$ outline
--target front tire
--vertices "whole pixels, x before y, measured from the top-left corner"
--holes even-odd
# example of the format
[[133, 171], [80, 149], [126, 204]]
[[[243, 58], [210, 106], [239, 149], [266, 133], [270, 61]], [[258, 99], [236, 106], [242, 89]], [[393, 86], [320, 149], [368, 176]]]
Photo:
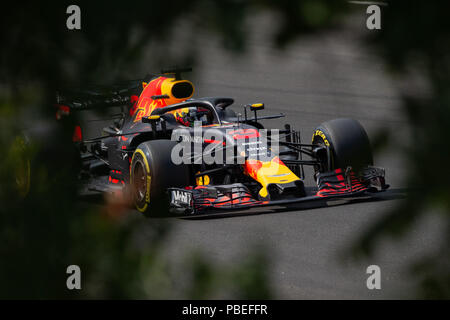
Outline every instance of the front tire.
[[172, 149], [176, 144], [176, 142], [167, 140], [155, 140], [142, 143], [138, 146], [133, 155], [130, 170], [130, 183], [134, 205], [141, 212], [147, 216], [165, 215], [168, 211], [168, 205], [167, 188], [172, 187], [184, 187], [189, 185], [189, 168], [186, 164], [175, 165], [171, 159], [171, 153]]
[[356, 173], [363, 168], [373, 164], [373, 157], [369, 139], [366, 132], [360, 123], [353, 119], [341, 118], [322, 123], [314, 132], [312, 139], [312, 144], [320, 146], [328, 146], [331, 152], [329, 163], [321, 167], [327, 167], [333, 170], [339, 168], [345, 169], [350, 165]]

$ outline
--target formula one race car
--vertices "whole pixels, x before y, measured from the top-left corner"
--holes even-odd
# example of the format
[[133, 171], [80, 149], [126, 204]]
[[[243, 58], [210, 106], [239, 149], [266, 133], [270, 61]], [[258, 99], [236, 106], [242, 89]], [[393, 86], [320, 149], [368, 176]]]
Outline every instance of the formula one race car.
[[[280, 130], [265, 130], [260, 120], [284, 117], [282, 114], [266, 116], [257, 115], [265, 106], [261, 103], [244, 106], [243, 115], [238, 115], [228, 107], [233, 104], [233, 99], [220, 97], [192, 99], [194, 88], [191, 82], [180, 78], [180, 73], [188, 70], [174, 69], [150, 76], [129, 86], [113, 87], [108, 92], [88, 91], [76, 91], [59, 94], [57, 104], [57, 119], [81, 110], [120, 106], [123, 112], [113, 124], [103, 129], [104, 135], [97, 138], [83, 140], [80, 127], [75, 128], [74, 141], [78, 147], [82, 161], [80, 176], [90, 191], [111, 192], [129, 199], [140, 212], [151, 215], [169, 212], [174, 214], [189, 215], [212, 213], [216, 211], [285, 204], [329, 198], [357, 196], [371, 192], [385, 190], [384, 169], [373, 167], [372, 154], [367, 133], [355, 119], [335, 119], [322, 124], [313, 132], [311, 144], [301, 143], [299, 132], [286, 125]], [[317, 188], [304, 188], [304, 166], [313, 166]]]

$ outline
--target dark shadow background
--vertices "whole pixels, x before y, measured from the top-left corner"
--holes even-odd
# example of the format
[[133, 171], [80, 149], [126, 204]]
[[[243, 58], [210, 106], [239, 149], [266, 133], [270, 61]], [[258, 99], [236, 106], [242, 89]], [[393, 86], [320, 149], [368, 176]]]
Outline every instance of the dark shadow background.
[[[171, 220], [155, 222], [150, 231], [141, 232], [141, 216], [122, 216], [120, 204], [108, 203], [105, 208], [80, 202], [76, 194], [76, 161], [69, 141], [72, 134], [72, 122], [54, 125], [55, 91], [62, 87], [115, 83], [122, 80], [139, 78], [164, 66], [183, 65], [195, 66], [201, 46], [184, 46], [182, 52], [173, 49], [173, 28], [183, 19], [191, 20], [189, 36], [195, 38], [196, 30], [209, 30], [225, 49], [236, 55], [245, 55], [249, 36], [246, 21], [256, 12], [269, 12], [277, 15], [279, 22], [271, 40], [280, 50], [299, 37], [329, 31], [351, 15], [354, 8], [345, 1], [282, 1], [194, 0], [190, 1], [159, 1], [133, 2], [111, 1], [39, 2], [23, 1], [3, 9], [0, 21], [0, 141], [3, 151], [0, 169], [0, 298], [21, 298], [43, 299], [56, 298], [170, 298], [178, 287], [161, 253], [161, 244], [170, 236]], [[382, 59], [397, 80], [420, 77], [429, 89], [424, 93], [404, 88], [403, 111], [411, 123], [413, 144], [401, 146], [408, 159], [410, 196], [369, 229], [350, 251], [351, 256], [366, 256], [371, 254], [381, 240], [389, 235], [395, 240], [408, 233], [414, 221], [432, 212], [446, 217], [446, 233], [440, 244], [410, 268], [419, 283], [416, 296], [422, 298], [450, 298], [450, 261], [448, 253], [450, 238], [449, 164], [450, 92], [450, 40], [449, 4], [445, 2], [393, 1], [383, 11], [382, 30], [368, 37], [367, 41]], [[254, 248], [237, 263], [227, 266], [211, 263], [205, 253], [197, 252], [186, 258], [186, 264], [182, 297], [197, 299], [224, 297], [251, 299], [276, 298], [271, 287], [269, 254], [262, 244], [254, 244]], [[25, 199], [19, 195], [14, 185], [18, 158], [31, 157], [34, 175], [31, 191]], [[33, 136], [52, 136], [51, 140], [36, 145], [27, 153], [16, 147], [17, 138], [24, 129], [33, 129]], [[66, 267], [72, 264], [80, 265], [83, 278], [83, 291], [72, 292], [66, 289]], [[77, 3], [81, 9], [81, 31], [69, 31], [66, 27], [66, 7]], [[375, 144], [380, 150], [392, 141], [388, 133], [381, 133]], [[140, 59], [148, 55], [152, 57], [146, 70], [142, 70]]]

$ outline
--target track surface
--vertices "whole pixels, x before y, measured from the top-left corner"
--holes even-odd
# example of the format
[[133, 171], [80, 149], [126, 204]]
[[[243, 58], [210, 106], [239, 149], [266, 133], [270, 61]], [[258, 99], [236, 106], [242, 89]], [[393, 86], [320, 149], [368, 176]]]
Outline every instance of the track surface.
[[[197, 250], [203, 251], [213, 262], [231, 266], [237, 263], [257, 245], [262, 245], [270, 258], [270, 279], [276, 297], [288, 299], [348, 299], [403, 298], [409, 296], [410, 281], [406, 267], [409, 262], [418, 257], [422, 251], [434, 245], [433, 231], [438, 227], [435, 221], [420, 221], [407, 239], [399, 243], [383, 242], [372, 258], [355, 262], [340, 260], [341, 253], [375, 221], [383, 216], [401, 200], [386, 200], [315, 208], [301, 207], [284, 213], [271, 210], [250, 211], [227, 218], [192, 220], [170, 218], [172, 227], [170, 240], [164, 249], [173, 267], [180, 266], [190, 252]], [[302, 131], [304, 141], [309, 142], [315, 126], [326, 120], [341, 117], [351, 117], [360, 121], [372, 138], [381, 127], [396, 132], [397, 142], [403, 141], [407, 133], [407, 123], [401, 113], [400, 99], [394, 84], [384, 72], [382, 62], [358, 40], [364, 25], [360, 20], [341, 29], [316, 37], [304, 38], [288, 47], [285, 52], [279, 52], [268, 44], [266, 35], [271, 33], [256, 23], [258, 31], [250, 41], [247, 55], [237, 56], [222, 52], [221, 46], [206, 35], [199, 35], [197, 42], [204, 44], [196, 71], [196, 96], [227, 96], [235, 98], [234, 110], [240, 112], [240, 104], [263, 101], [266, 105], [265, 114], [283, 112], [287, 118], [264, 122], [269, 127], [280, 127], [288, 122]], [[386, 167], [387, 179], [394, 189], [405, 187], [401, 180], [406, 172], [401, 153], [392, 148], [375, 156], [375, 165]], [[382, 290], [368, 290], [366, 286], [366, 268], [373, 264], [381, 266]], [[160, 219], [148, 219], [143, 222], [149, 225], [161, 223]], [[309, 178], [306, 183], [310, 185], [314, 182]]]

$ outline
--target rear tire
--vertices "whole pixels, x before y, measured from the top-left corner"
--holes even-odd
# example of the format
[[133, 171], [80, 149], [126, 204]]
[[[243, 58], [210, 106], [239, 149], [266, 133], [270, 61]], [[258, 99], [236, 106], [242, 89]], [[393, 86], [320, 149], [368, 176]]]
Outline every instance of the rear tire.
[[331, 155], [331, 159], [330, 168], [333, 170], [339, 168], [345, 168], [350, 166], [357, 172], [366, 166], [373, 165], [373, 158], [369, 139], [366, 132], [359, 122], [353, 119], [341, 118], [322, 123], [314, 132], [312, 139], [312, 145], [325, 145], [330, 147]]
[[172, 148], [178, 143], [174, 141], [164, 140], [154, 140], [141, 143], [134, 152], [130, 168], [130, 183], [133, 200], [135, 207], [146, 216], [160, 216], [168, 213], [168, 204], [167, 188], [172, 187], [184, 187], [189, 185], [189, 168], [186, 164], [175, 165], [171, 159], [171, 154]]
[[62, 127], [45, 123], [45, 125], [30, 128], [16, 136], [10, 150], [14, 160], [12, 168], [14, 172], [15, 182], [15, 188], [18, 195], [22, 198], [26, 198], [31, 195], [41, 197], [35, 193], [48, 192], [48, 187], [60, 192], [61, 188], [66, 188], [68, 193], [75, 193], [78, 187], [77, 182], [77, 177], [81, 167], [81, 163], [80, 152]]

